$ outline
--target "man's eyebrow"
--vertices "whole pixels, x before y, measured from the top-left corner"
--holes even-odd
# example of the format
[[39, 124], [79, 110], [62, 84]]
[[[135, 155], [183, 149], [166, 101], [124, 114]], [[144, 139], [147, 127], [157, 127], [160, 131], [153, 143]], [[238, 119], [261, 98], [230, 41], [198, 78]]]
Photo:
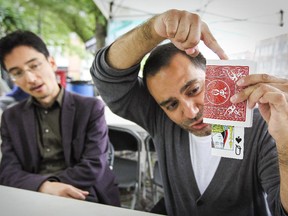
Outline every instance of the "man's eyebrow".
[[168, 99], [164, 101], [159, 103], [160, 106], [165, 106], [170, 103], [171, 103], [172, 100], [176, 100], [175, 99], [174, 97], [172, 97], [168, 98]]
[[[39, 60], [37, 58], [33, 58], [24, 63], [27, 64], [28, 64], [36, 60]], [[9, 73], [10, 73], [14, 70], [20, 69], [17, 67], [13, 67], [9, 69], [8, 72]]]
[[[190, 86], [194, 83], [198, 81], [196, 79], [192, 79], [194, 80], [191, 80], [185, 83], [185, 85], [180, 89], [180, 93], [182, 93]], [[172, 103], [170, 102], [177, 99], [173, 97], [171, 97], [169, 98], [168, 99], [164, 101], [159, 103], [160, 106], [165, 106], [170, 103]]]
[[186, 83], [185, 84], [180, 90], [180, 93], [182, 93], [190, 86], [198, 80], [194, 79], [192, 80], [191, 80]]

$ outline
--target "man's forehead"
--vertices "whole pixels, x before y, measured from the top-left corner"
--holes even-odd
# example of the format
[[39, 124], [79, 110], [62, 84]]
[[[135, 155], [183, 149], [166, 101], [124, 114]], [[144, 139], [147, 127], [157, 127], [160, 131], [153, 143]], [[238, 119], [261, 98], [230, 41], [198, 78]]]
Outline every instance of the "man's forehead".
[[163, 69], [153, 76], [149, 76], [146, 80], [148, 85], [156, 87], [160, 87], [165, 88], [174, 87], [178, 86], [180, 92], [180, 88], [190, 85], [198, 81], [198, 80], [202, 80], [205, 79], [205, 71], [199, 68], [195, 68], [194, 66], [191, 68], [184, 68], [179, 70], [167, 69]]

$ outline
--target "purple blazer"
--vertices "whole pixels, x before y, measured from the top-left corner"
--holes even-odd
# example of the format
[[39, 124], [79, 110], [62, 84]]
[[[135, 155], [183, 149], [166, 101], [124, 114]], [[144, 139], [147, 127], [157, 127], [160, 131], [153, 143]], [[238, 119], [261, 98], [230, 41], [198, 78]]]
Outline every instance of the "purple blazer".
[[[66, 91], [65, 90], [61, 112], [61, 130], [65, 161], [68, 168], [53, 177], [64, 183], [70, 184], [76, 187], [90, 192], [89, 200], [96, 200], [100, 203], [111, 205], [120, 206], [119, 190], [115, 182], [115, 176], [109, 168], [107, 161], [108, 141], [108, 130], [104, 115], [104, 105], [102, 101], [96, 98], [89, 97], [85, 97]], [[1, 127], [2, 147], [2, 160], [0, 166], [0, 184], [13, 187], [37, 191], [42, 183], [52, 176], [45, 176], [38, 174], [40, 166], [40, 154], [37, 142], [36, 133], [36, 123], [34, 107], [25, 100], [4, 111], [2, 115]]]

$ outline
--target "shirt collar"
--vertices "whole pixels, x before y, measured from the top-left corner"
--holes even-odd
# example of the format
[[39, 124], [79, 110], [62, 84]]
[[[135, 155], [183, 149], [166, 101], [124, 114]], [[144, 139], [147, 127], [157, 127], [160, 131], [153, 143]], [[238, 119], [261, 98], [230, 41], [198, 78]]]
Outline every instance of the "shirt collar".
[[[59, 85], [60, 89], [60, 91], [56, 98], [55, 102], [53, 103], [51, 107], [56, 103], [58, 103], [59, 107], [61, 107], [63, 103], [64, 91], [64, 87], [63, 89], [61, 85]], [[27, 101], [28, 104], [31, 105], [33, 104], [39, 107], [43, 107], [41, 105], [34, 97], [30, 96]]]

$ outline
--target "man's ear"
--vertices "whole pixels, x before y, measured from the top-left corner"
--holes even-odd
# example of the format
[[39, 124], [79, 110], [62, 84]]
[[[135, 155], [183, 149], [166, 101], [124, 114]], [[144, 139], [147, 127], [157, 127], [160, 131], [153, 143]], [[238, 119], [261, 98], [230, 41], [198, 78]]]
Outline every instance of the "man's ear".
[[50, 56], [48, 58], [49, 65], [50, 64], [54, 71], [58, 70], [57, 69], [57, 65], [55, 60], [54, 57]]

